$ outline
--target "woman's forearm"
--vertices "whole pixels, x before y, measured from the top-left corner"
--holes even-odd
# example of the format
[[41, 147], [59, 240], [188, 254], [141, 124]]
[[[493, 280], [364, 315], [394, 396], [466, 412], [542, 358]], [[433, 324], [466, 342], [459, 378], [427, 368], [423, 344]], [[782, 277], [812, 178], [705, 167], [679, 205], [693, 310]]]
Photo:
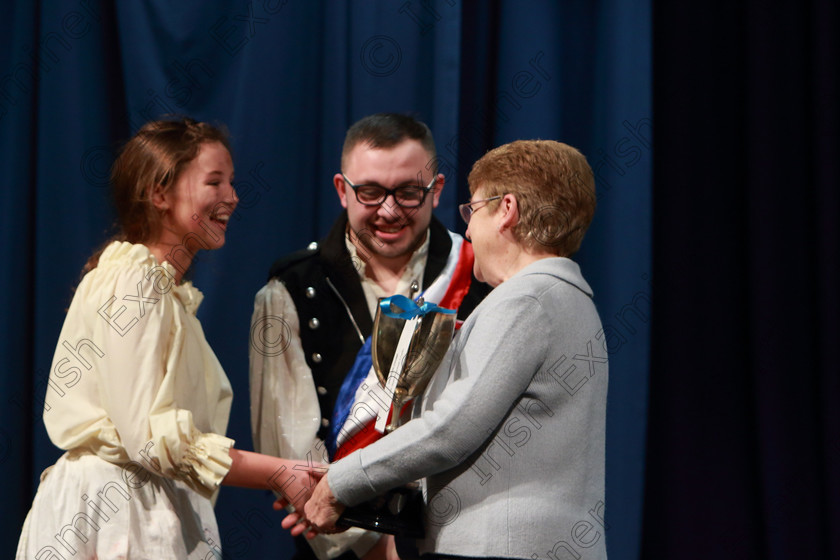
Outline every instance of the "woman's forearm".
[[326, 467], [316, 464], [309, 464], [305, 461], [285, 459], [237, 449], [231, 448], [229, 452], [233, 462], [229, 471], [221, 483], [225, 485], [257, 489], [269, 489], [283, 496], [295, 506], [308, 498], [317, 481], [321, 478], [326, 471]]

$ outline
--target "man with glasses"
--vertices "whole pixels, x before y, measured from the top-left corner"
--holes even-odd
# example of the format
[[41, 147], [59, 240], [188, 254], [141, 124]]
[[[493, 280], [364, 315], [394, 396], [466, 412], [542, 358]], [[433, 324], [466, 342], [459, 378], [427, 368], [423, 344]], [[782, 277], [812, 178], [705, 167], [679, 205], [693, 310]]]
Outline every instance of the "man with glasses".
[[[267, 344], [252, 344], [250, 377], [254, 446], [260, 452], [286, 457], [323, 461], [337, 459], [381, 436], [374, 427], [377, 416], [387, 412], [387, 399], [370, 369], [370, 337], [378, 299], [398, 294], [414, 299], [421, 296], [444, 307], [458, 308], [458, 319], [464, 319], [490, 289], [472, 278], [473, 259], [471, 247], [461, 236], [448, 231], [431, 213], [438, 204], [445, 178], [437, 171], [435, 145], [428, 126], [410, 117], [397, 114], [375, 114], [359, 120], [347, 132], [341, 158], [341, 172], [332, 179], [344, 211], [324, 239], [273, 264], [268, 284], [257, 293], [251, 331]], [[299, 537], [295, 558], [360, 558], [374, 546], [386, 546], [379, 534], [354, 529], [338, 535], [321, 535], [309, 543], [316, 555]]]

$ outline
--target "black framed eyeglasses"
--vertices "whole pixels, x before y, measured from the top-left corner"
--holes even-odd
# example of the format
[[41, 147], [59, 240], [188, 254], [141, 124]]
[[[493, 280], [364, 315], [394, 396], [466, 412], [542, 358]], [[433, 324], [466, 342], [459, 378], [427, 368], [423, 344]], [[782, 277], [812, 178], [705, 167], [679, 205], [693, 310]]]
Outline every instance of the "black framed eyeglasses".
[[[502, 195], [498, 195], [493, 197], [459, 205], [460, 214], [463, 220], [468, 224], [469, 224], [472, 214], [478, 210], [482, 208], [491, 201], [502, 198]], [[485, 203], [484, 205], [477, 208], [475, 208], [472, 206], [481, 203]]]
[[380, 185], [370, 184], [354, 185], [342, 172], [341, 174], [344, 180], [354, 191], [357, 201], [361, 204], [367, 206], [379, 206], [390, 196], [392, 195], [397, 205], [406, 208], [415, 208], [420, 206], [424, 203], [426, 195], [431, 191], [437, 178], [433, 177], [429, 184], [425, 187], [417, 186], [405, 186], [392, 189], [388, 189]]

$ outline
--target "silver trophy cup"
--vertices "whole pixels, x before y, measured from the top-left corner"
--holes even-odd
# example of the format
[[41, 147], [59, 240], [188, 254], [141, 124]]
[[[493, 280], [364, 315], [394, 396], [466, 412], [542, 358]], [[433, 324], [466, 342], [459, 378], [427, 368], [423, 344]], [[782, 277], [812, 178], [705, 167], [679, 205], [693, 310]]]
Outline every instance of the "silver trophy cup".
[[[377, 308], [372, 337], [372, 356], [373, 366], [380, 383], [385, 387], [390, 376], [397, 379], [393, 392], [393, 411], [391, 419], [385, 430], [388, 434], [400, 425], [401, 412], [405, 403], [422, 393], [441, 362], [451, 342], [455, 324], [456, 314], [449, 312], [431, 311], [419, 316], [411, 334], [411, 339], [399, 371], [391, 371], [395, 361], [398, 344], [405, 328], [407, 319], [386, 314], [380, 304]], [[424, 302], [421, 297], [417, 302], [422, 307]]]
[[[406, 403], [423, 392], [440, 364], [452, 340], [457, 315], [449, 310], [425, 310], [422, 297], [418, 301], [419, 313], [414, 321], [384, 311], [381, 299], [374, 322], [371, 345], [373, 367], [381, 385], [387, 388], [389, 383], [393, 386], [392, 411], [390, 420], [385, 429], [386, 434], [400, 427], [403, 407]], [[422, 519], [422, 498], [416, 483], [390, 491], [369, 502], [345, 510], [338, 524], [345, 526], [356, 526], [371, 530], [414, 538], [422, 538], [424, 534]], [[400, 341], [403, 336], [411, 336], [408, 346], [397, 356]], [[404, 334], [407, 322], [412, 331]]]

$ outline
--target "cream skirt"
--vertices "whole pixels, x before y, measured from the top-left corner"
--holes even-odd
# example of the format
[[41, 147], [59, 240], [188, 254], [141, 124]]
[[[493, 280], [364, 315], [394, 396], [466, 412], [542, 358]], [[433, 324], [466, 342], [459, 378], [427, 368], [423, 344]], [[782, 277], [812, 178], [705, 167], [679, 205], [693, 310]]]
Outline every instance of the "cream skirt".
[[186, 559], [217, 560], [222, 558], [221, 545], [212, 503], [179, 481], [158, 477], [134, 462], [124, 466], [112, 464], [95, 455], [67, 452], [51, 467], [44, 472], [31, 509], [24, 524], [17, 551], [16, 559], [60, 560], [67, 559], [146, 559], [155, 560]]

